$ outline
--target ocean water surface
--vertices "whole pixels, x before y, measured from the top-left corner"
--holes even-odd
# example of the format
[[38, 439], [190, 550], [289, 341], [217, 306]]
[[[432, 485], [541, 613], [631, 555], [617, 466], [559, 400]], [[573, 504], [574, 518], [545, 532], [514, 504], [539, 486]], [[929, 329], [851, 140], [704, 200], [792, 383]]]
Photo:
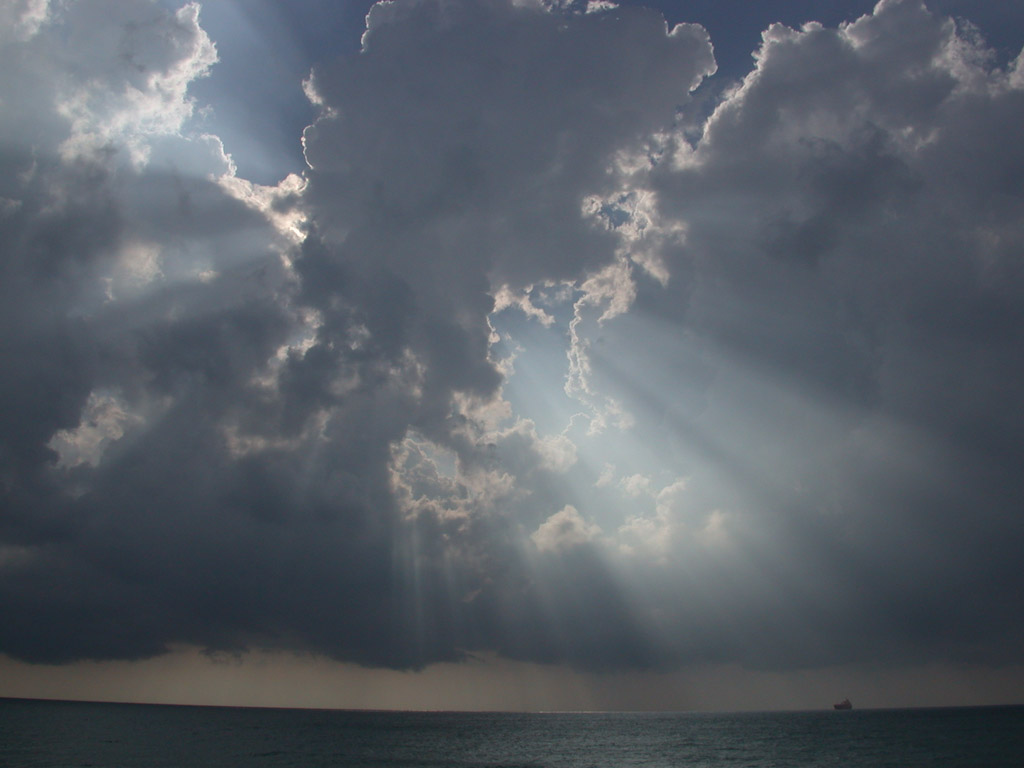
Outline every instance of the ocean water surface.
[[681, 713], [430, 713], [265, 709], [0, 700], [0, 767], [125, 768], [160, 766], [251, 766], [259, 768], [376, 766], [482, 768], [562, 768], [617, 767], [821, 766], [854, 767], [970, 766], [974, 768], [1024, 767], [1024, 707], [996, 707], [715, 714]]

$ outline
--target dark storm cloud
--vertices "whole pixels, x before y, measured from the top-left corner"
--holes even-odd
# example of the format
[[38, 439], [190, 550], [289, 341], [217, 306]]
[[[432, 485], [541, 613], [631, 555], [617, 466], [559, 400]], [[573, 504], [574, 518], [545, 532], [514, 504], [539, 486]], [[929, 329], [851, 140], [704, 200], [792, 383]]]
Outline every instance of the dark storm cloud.
[[[641, 13], [607, 23], [502, 5], [453, 7], [448, 18], [428, 3], [369, 33], [366, 53], [315, 76], [325, 112], [345, 103], [342, 119], [325, 116], [305, 139], [313, 166], [304, 200], [311, 233], [284, 268], [274, 249], [288, 247], [263, 219], [225, 191], [247, 189], [207, 179], [230, 171], [214, 142], [178, 133], [192, 109], [183, 88], [214, 60], [191, 6], [172, 17], [142, 3], [114, 7], [102, 20], [77, 3], [33, 20], [26, 9], [4, 54], [45, 87], [7, 94], [25, 108], [9, 121], [4, 231], [6, 369], [4, 443], [3, 651], [33, 661], [144, 657], [178, 642], [229, 650], [258, 645], [308, 649], [363, 663], [403, 666], [456, 657], [466, 645], [501, 645], [484, 609], [478, 627], [462, 601], [479, 589], [490, 566], [522, 570], [509, 547], [517, 526], [473, 523], [479, 507], [510, 493], [491, 453], [498, 453], [524, 477], [537, 472], [544, 457], [564, 464], [565, 446], [519, 425], [487, 447], [458, 431], [467, 418], [450, 412], [453, 393], [488, 399], [501, 380], [489, 357], [491, 272], [485, 230], [497, 224], [507, 273], [522, 281], [580, 273], [582, 263], [557, 264], [575, 252], [600, 262], [610, 245], [579, 224], [578, 202], [594, 153], [606, 156], [665, 121], [712, 60], [698, 28], [669, 37], [659, 17]], [[483, 479], [460, 517], [429, 509], [417, 522], [398, 509], [394, 451], [412, 429], [460, 451]], [[384, 135], [403, 112], [381, 95], [416, 72], [444, 34], [447, 56], [431, 60], [421, 82], [404, 85], [416, 133]], [[637, 36], [651, 40], [656, 70], [620, 69], [601, 52], [618, 30], [635, 38], [618, 42], [617, 57], [629, 57]], [[495, 128], [467, 125], [478, 111], [464, 102], [489, 96]], [[542, 245], [549, 263], [527, 268], [515, 259]], [[588, 131], [572, 136], [578, 120], [564, 96], [587, 108]], [[49, 54], [63, 36], [72, 42], [56, 65]], [[88, 46], [87, 28], [111, 43], [105, 50]], [[508, 23], [519, 38], [498, 39], [494, 23]], [[486, 50], [493, 66], [465, 68]], [[503, 65], [517, 62], [521, 72], [509, 79]], [[633, 103], [633, 110], [618, 115], [611, 105]], [[147, 45], [145, 34], [174, 45]], [[555, 58], [536, 60], [545, 45]]]
[[171, 636], [179, 590], [157, 576], [161, 559], [177, 556], [187, 572], [188, 561], [161, 527], [184, 531], [204, 504], [173, 505], [204, 486], [195, 473], [204, 466], [215, 473], [224, 453], [221, 439], [211, 445], [211, 424], [240, 397], [245, 384], [284, 340], [290, 321], [272, 292], [284, 284], [277, 254], [268, 245], [276, 237], [264, 218], [224, 192], [211, 177], [229, 170], [216, 142], [178, 137], [178, 127], [191, 111], [184, 87], [216, 58], [190, 7], [171, 17], [145, 3], [119, 4], [101, 19], [79, 3], [35, 19], [25, 9], [15, 35], [5, 41], [4, 156], [14, 172], [4, 175], [2, 345], [4, 356], [2, 454], [4, 651], [33, 660], [146, 656], [161, 651]]
[[[912, 2], [888, 2], [850, 26], [768, 29], [754, 70], [694, 137], [690, 92], [715, 70], [708, 37], [699, 26], [668, 28], [660, 14], [632, 7], [583, 13], [579, 4], [420, 1], [375, 5], [361, 51], [315, 68], [307, 87], [321, 115], [303, 136], [308, 171], [272, 190], [237, 179], [216, 140], [187, 133], [193, 107], [184, 89], [215, 60], [192, 6], [168, 15], [148, 3], [110, 4], [101, 19], [80, 2], [32, 16], [25, 4], [4, 41], [5, 109], [0, 225], [3, 249], [0, 456], [0, 651], [31, 661], [149, 657], [179, 643], [232, 651], [263, 647], [307, 651], [370, 665], [416, 667], [478, 651], [605, 669], [713, 661], [778, 668], [859, 660], [1009, 660], [1020, 639], [1020, 487], [1021, 195], [1024, 162], [1012, 133], [1024, 115], [1019, 65], [1000, 70], [971, 36]], [[567, 394], [581, 415], [553, 434], [515, 413], [503, 394], [518, 361], [496, 358], [495, 296], [557, 326], [569, 345]], [[645, 466], [618, 469], [597, 459], [604, 429], [608, 449]], [[101, 31], [105, 50], [92, 47], [86, 30]]]
[[[682, 320], [693, 337], [688, 353], [725, 358], [716, 370], [710, 404], [695, 423], [725, 445], [724, 483], [742, 490], [746, 547], [791, 595], [719, 593], [749, 632], [770, 628], [763, 653], [791, 662], [930, 653], [1009, 659], [1020, 637], [1020, 581], [1013, 564], [1022, 542], [1019, 515], [1020, 418], [1021, 334], [1022, 159], [1013, 134], [1024, 108], [1017, 60], [1002, 72], [950, 22], [933, 16], [917, 3], [880, 3], [874, 14], [837, 30], [809, 27], [800, 32], [778, 27], [767, 31], [756, 70], [711, 119], [695, 152], [680, 143], [682, 168], [655, 168], [653, 183], [664, 211], [671, 210], [687, 225], [688, 300]], [[748, 625], [760, 606], [774, 605], [762, 624]], [[817, 615], [814, 625], [792, 632], [782, 627]], [[799, 638], [822, 645], [822, 653], [811, 653]], [[733, 408], [727, 424], [716, 409]]]

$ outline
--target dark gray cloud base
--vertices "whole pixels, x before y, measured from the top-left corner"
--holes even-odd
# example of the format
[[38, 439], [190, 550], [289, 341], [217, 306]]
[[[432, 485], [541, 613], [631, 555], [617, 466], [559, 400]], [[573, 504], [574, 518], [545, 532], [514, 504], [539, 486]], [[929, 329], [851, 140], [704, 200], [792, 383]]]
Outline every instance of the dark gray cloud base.
[[[1019, 58], [1000, 68], [973, 31], [909, 2], [881, 2], [873, 14], [839, 27], [769, 28], [752, 71], [705, 122], [689, 94], [716, 70], [709, 38], [694, 24], [668, 29], [660, 14], [633, 7], [585, 12], [561, 4], [421, 1], [375, 5], [361, 52], [315, 69], [306, 88], [321, 114], [302, 139], [309, 170], [271, 190], [236, 178], [216, 139], [188, 132], [194, 109], [184, 88], [216, 60], [193, 5], [173, 15], [147, 3], [10, 4], [3, 34], [0, 131], [0, 352], [0, 651], [35, 663], [152, 656], [180, 643], [216, 650], [282, 647], [370, 665], [414, 667], [479, 651], [601, 669], [713, 661], [779, 669], [856, 661], [1017, 661], [1024, 634], [1021, 495], [1024, 202], [1024, 66]], [[579, 413], [563, 432], [515, 413], [504, 397], [528, 368], [507, 352], [545, 327], [557, 338], [558, 391]]]

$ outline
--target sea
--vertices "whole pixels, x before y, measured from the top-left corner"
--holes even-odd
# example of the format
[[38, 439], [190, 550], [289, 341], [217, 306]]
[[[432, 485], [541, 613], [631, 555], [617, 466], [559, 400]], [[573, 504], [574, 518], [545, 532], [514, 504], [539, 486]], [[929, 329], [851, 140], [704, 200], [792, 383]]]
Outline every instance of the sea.
[[211, 766], [269, 768], [366, 767], [437, 768], [560, 768], [685, 766], [689, 768], [834, 766], [838, 768], [917, 767], [1023, 768], [1024, 764], [1024, 706], [953, 708], [747, 713], [513, 713], [395, 712], [173, 706], [0, 699], [0, 766], [7, 768], [109, 768]]

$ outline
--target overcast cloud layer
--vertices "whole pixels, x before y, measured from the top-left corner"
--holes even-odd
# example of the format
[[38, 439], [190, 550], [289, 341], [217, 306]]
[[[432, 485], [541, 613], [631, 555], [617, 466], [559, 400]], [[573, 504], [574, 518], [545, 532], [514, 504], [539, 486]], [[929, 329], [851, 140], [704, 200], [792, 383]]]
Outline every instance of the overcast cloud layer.
[[240, 179], [217, 137], [199, 134], [188, 86], [217, 62], [196, 3], [173, 13], [144, 1], [0, 3], [0, 652], [31, 662], [149, 658], [181, 643], [211, 650], [286, 649], [400, 669], [482, 653], [596, 669], [657, 668], [712, 661], [783, 670], [851, 662], [1020, 664], [1024, 637], [1024, 391], [1024, 57], [1001, 61], [970, 24], [934, 15], [914, 0], [883, 0], [871, 14], [837, 27], [768, 28], [750, 73], [713, 108], [690, 94], [716, 71], [711, 39], [700, 25], [668, 26], [655, 10], [528, 0], [401, 0], [371, 9], [361, 52], [316, 68], [304, 86], [319, 115], [301, 139], [309, 169], [270, 188]]

